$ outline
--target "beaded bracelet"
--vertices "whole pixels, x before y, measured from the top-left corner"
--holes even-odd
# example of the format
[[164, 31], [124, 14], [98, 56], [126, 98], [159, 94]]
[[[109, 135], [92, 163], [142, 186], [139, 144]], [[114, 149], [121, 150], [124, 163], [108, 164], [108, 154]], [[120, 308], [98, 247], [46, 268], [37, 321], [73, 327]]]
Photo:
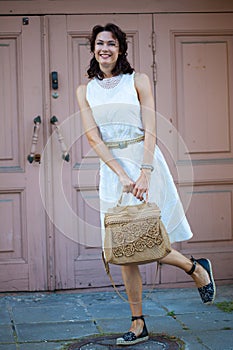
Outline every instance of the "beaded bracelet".
[[140, 170], [144, 169], [148, 169], [151, 170], [151, 173], [154, 169], [153, 165], [149, 164], [142, 164], [140, 168]]

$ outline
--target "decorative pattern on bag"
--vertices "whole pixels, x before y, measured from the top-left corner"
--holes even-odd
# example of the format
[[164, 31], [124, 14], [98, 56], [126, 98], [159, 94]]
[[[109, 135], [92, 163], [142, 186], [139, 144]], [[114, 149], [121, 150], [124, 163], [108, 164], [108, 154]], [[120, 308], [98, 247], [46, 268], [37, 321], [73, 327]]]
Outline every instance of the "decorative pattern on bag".
[[105, 233], [104, 252], [105, 262], [119, 265], [132, 264], [130, 263], [142, 264], [160, 260], [162, 258], [168, 254], [171, 250], [169, 238], [160, 216], [160, 210], [155, 203], [144, 203], [140, 205], [128, 206], [118, 206], [109, 209], [105, 216]]
[[159, 221], [156, 221], [156, 218], [144, 218], [143, 222], [140, 220], [135, 220], [132, 224], [132, 222], [127, 223], [123, 223], [119, 225], [111, 225], [112, 233], [113, 247], [112, 252], [115, 257], [120, 257], [124, 256], [129, 257], [135, 254], [135, 252], [143, 252], [146, 248], [151, 248], [156, 245], [160, 245], [163, 241], [161, 233], [159, 229]]

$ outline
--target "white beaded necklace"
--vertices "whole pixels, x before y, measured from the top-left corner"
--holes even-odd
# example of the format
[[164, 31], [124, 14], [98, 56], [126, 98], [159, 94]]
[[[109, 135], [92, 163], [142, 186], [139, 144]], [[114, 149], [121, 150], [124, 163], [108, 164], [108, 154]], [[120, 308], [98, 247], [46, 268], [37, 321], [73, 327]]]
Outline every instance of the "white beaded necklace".
[[119, 83], [122, 77], [122, 74], [108, 78], [104, 78], [103, 80], [99, 80], [98, 77], [96, 80], [97, 82], [102, 88], [107, 89], [111, 89], [116, 87]]

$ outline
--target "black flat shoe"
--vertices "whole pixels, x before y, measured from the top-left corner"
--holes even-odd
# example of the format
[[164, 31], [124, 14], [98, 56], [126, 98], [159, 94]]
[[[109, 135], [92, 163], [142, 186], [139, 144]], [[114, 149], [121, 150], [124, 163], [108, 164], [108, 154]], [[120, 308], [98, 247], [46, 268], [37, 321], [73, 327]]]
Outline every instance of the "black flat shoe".
[[204, 304], [212, 304], [214, 301], [216, 293], [216, 288], [213, 276], [212, 268], [210, 260], [206, 259], [207, 258], [196, 259], [192, 257], [191, 258], [192, 263], [193, 261], [193, 265], [190, 271], [186, 273], [188, 273], [190, 276], [194, 272], [196, 267], [196, 263], [198, 263], [206, 270], [208, 274], [210, 279], [210, 283], [202, 287], [199, 287], [198, 290], [201, 298]]
[[119, 345], [132, 345], [145, 341], [149, 339], [149, 337], [147, 329], [144, 318], [143, 316], [133, 316], [132, 319], [132, 321], [139, 319], [143, 320], [144, 322], [143, 330], [141, 334], [138, 336], [137, 336], [132, 332], [130, 331], [124, 334], [122, 337], [118, 338], [117, 337], [116, 344]]

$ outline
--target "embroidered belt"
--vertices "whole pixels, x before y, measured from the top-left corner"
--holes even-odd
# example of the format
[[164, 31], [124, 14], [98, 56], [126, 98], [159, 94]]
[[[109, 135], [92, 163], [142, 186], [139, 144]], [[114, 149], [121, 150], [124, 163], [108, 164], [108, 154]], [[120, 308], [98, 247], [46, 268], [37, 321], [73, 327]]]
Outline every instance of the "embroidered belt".
[[123, 149], [128, 147], [128, 145], [136, 143], [141, 141], [144, 140], [144, 135], [140, 136], [136, 138], [129, 140], [125, 140], [113, 142], [105, 142], [106, 146], [108, 146], [110, 148], [116, 148]]

